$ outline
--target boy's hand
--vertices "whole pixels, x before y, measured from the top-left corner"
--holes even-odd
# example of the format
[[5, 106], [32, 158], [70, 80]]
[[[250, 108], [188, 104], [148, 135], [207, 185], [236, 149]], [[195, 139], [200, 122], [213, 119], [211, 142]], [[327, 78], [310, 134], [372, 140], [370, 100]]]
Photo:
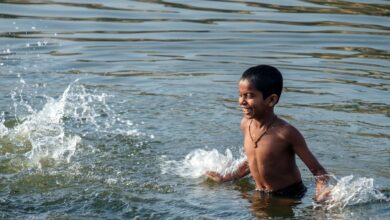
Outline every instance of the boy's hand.
[[329, 201], [330, 197], [331, 189], [325, 184], [317, 183], [316, 187], [316, 191], [315, 198], [316, 202], [321, 203], [325, 203], [328, 199]]
[[216, 182], [223, 182], [223, 176], [220, 174], [216, 172], [212, 171], [207, 171], [205, 175], [209, 178], [207, 179], [210, 179]]
[[324, 203], [329, 202], [330, 198], [331, 188], [328, 184], [330, 177], [327, 173], [323, 174], [315, 176], [316, 180], [316, 186], [315, 199], [317, 203]]

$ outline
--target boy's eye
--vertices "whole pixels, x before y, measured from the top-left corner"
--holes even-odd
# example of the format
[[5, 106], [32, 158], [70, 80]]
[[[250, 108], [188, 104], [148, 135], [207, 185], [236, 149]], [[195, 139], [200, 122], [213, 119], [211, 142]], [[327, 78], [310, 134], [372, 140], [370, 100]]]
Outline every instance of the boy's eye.
[[239, 94], [239, 98], [254, 98], [254, 95], [251, 93], [248, 93], [244, 94]]

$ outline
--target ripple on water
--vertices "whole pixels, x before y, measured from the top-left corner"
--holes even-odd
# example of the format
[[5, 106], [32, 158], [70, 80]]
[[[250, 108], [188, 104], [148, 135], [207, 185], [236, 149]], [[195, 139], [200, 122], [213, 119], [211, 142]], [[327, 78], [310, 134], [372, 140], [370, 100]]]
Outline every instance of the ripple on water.
[[[241, 158], [238, 153], [217, 153], [229, 146], [239, 146], [242, 142], [239, 132], [239, 111], [237, 103], [237, 81], [243, 70], [255, 64], [266, 63], [277, 66], [284, 74], [286, 85], [277, 113], [301, 129], [318, 158], [332, 172], [345, 176], [350, 174], [364, 176], [381, 184], [381, 188], [388, 188], [387, 156], [389, 143], [388, 126], [388, 69], [389, 4], [385, 1], [327, 1], [323, 0], [295, 1], [156, 1], [152, 0], [99, 2], [60, 1], [8, 1], [0, 2], [0, 73], [0, 106], [3, 113], [0, 125], [0, 218], [108, 218], [153, 218], [213, 218], [250, 219], [256, 216], [275, 217], [279, 214], [298, 219], [321, 218], [325, 219], [384, 218], [389, 214], [388, 205], [374, 200], [340, 209], [324, 210], [313, 209], [310, 198], [306, 198], [298, 206], [284, 206], [275, 201], [273, 205], [241, 196], [251, 190], [252, 184], [235, 183], [219, 185], [202, 184], [202, 172], [211, 168], [227, 171]], [[351, 189], [354, 182], [349, 181], [339, 196]], [[64, 91], [75, 78], [82, 78], [79, 82], [71, 84], [68, 95]], [[216, 151], [200, 149], [205, 145], [212, 146]]]

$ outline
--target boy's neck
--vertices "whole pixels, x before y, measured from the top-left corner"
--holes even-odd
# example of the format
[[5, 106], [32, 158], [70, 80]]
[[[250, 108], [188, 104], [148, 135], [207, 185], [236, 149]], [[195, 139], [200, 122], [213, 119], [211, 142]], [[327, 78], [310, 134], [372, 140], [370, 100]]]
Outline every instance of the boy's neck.
[[253, 118], [252, 120], [254, 121], [253, 125], [259, 128], [269, 125], [271, 122], [272, 121], [275, 119], [276, 115], [273, 111], [271, 112], [263, 117], [259, 118]]

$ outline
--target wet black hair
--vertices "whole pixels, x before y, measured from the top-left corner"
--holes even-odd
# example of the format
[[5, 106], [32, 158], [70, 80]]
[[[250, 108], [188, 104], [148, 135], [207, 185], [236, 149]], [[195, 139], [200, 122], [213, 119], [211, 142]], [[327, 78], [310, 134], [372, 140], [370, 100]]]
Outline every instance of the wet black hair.
[[242, 75], [240, 80], [248, 80], [251, 84], [255, 86], [256, 89], [262, 93], [264, 100], [271, 95], [274, 94], [278, 95], [278, 102], [282, 93], [283, 85], [283, 79], [282, 75], [278, 69], [272, 66], [268, 65], [259, 65], [251, 67], [245, 71]]

